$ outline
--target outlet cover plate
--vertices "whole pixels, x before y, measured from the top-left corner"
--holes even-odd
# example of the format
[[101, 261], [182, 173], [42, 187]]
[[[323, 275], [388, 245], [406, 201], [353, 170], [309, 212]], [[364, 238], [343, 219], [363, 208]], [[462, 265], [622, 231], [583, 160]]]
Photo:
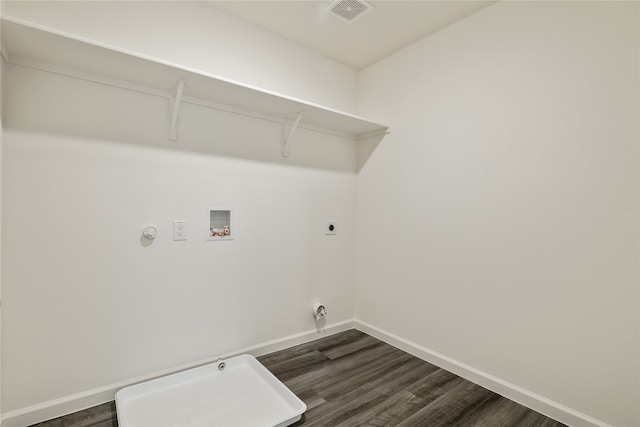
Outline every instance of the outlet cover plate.
[[174, 220], [173, 223], [173, 240], [176, 241], [183, 240], [187, 240], [187, 221], [183, 220]]

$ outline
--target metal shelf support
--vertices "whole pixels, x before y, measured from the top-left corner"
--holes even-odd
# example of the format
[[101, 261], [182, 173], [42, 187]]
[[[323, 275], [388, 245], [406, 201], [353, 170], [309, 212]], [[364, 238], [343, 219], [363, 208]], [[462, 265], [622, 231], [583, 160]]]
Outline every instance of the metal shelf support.
[[172, 93], [171, 99], [171, 103], [172, 113], [169, 131], [169, 140], [176, 141], [177, 139], [177, 133], [176, 128], [183, 92], [186, 79], [185, 77], [181, 77], [178, 82], [175, 92]]

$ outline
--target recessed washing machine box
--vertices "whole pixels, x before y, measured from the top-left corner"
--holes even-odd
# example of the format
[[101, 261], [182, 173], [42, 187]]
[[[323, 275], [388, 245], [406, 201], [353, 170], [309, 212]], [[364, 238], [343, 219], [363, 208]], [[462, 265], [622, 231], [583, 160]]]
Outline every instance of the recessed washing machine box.
[[232, 240], [234, 235], [234, 231], [232, 222], [233, 212], [232, 208], [214, 207], [209, 207], [209, 225], [208, 240]]

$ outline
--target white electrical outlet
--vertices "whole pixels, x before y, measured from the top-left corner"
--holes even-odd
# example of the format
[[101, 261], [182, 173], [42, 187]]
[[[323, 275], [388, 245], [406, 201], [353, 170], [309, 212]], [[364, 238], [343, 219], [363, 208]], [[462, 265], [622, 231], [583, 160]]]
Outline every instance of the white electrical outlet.
[[326, 221], [325, 222], [324, 231], [325, 235], [336, 235], [337, 233], [337, 222], [328, 220]]
[[174, 220], [173, 223], [173, 240], [176, 241], [183, 240], [187, 240], [187, 222], [184, 220]]

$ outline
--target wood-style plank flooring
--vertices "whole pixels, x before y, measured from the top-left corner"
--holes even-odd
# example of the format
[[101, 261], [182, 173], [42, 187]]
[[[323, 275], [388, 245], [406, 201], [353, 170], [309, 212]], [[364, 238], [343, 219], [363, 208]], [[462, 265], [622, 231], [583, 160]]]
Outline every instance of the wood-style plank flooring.
[[[318, 426], [341, 427], [362, 426], [411, 426], [430, 427], [434, 426], [539, 427], [559, 427], [564, 425], [431, 364], [423, 361], [357, 330], [351, 330], [260, 357], [260, 361], [306, 403], [307, 410], [302, 419], [293, 426]], [[38, 427], [118, 427], [114, 402], [105, 404], [36, 425]]]

